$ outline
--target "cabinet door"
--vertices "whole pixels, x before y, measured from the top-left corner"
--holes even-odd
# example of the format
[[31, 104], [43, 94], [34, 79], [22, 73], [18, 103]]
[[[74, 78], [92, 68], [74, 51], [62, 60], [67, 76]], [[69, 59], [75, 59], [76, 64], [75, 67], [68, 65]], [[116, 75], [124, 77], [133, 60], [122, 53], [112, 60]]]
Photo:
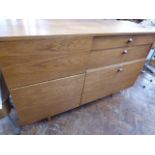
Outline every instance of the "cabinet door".
[[7, 83], [10, 89], [14, 88], [21, 87], [47, 81], [48, 80], [53, 80], [65, 77], [84, 73], [85, 71], [88, 56], [91, 46], [91, 37], [60, 37], [55, 38], [39, 39], [23, 40], [7, 41], [0, 42], [0, 66], [2, 69]]
[[82, 104], [95, 100], [114, 93], [120, 90], [130, 86], [134, 83], [138, 76], [144, 64], [145, 60], [143, 59], [135, 61], [134, 61], [118, 65], [110, 66], [102, 68], [94, 69], [87, 71], [84, 87], [82, 99]]
[[84, 79], [84, 74], [80, 74], [80, 75], [73, 76], [56, 80], [51, 81], [38, 84], [15, 89], [11, 91], [16, 108], [19, 115], [21, 125], [28, 124], [48, 117], [74, 108], [79, 106], [80, 104], [81, 95]]

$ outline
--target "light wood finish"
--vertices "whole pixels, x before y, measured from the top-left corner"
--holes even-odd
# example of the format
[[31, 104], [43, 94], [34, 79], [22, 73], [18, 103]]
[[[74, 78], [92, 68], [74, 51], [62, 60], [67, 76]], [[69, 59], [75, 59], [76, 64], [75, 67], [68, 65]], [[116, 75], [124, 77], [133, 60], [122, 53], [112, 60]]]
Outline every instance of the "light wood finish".
[[[79, 106], [82, 104], [89, 102], [118, 91], [132, 85], [136, 79], [144, 63], [144, 59], [150, 46], [155, 40], [155, 28], [144, 28], [143, 26], [127, 21], [105, 20], [0, 20], [0, 67], [4, 73], [4, 77], [12, 95], [18, 114], [19, 114], [20, 124], [24, 125], [46, 118]], [[128, 50], [123, 53], [121, 53], [125, 50]]]
[[0, 64], [7, 82], [10, 88], [14, 88], [28, 85], [37, 83], [68, 76], [83, 73], [85, 72], [87, 59], [91, 46], [92, 38], [88, 37], [68, 37], [64, 38], [58, 37], [60, 38], [46, 39], [32, 40], [12, 41], [4, 42], [0, 42]]
[[[4, 62], [2, 70], [4, 74], [5, 78], [10, 89], [30, 85], [55, 79], [73, 75], [84, 73], [88, 56], [87, 57], [88, 53], [75, 54], [67, 55], [69, 54], [64, 54], [58, 55], [55, 53], [46, 56], [18, 57], [9, 57], [11, 58], [6, 57], [5, 59], [0, 59], [2, 63]], [[9, 63], [5, 65], [4, 66], [5, 63]]]
[[138, 59], [146, 58], [147, 55], [151, 47], [151, 45], [144, 45], [140, 46], [136, 46], [120, 48], [109, 49], [107, 50], [102, 50], [91, 52], [88, 63], [88, 69], [94, 68], [101, 67], [114, 64], [122, 63], [128, 61], [130, 61]]
[[[137, 45], [141, 45], [150, 44], [155, 41], [155, 35], [138, 35], [134, 36], [130, 35], [125, 36], [127, 35], [123, 36], [109, 36], [105, 37], [101, 36], [94, 37], [94, 39], [92, 47], [93, 50], [98, 50], [111, 48], [122, 47]], [[131, 40], [133, 41], [130, 41]]]
[[38, 120], [43, 119], [48, 117], [74, 108], [79, 106], [80, 102], [82, 88], [84, 80], [84, 74], [80, 74], [82, 75], [78, 75], [61, 79], [56, 80], [47, 82], [25, 87], [12, 90], [13, 100], [14, 98], [16, 106], [20, 119], [20, 124], [28, 124], [34, 122]]
[[103, 97], [114, 93], [120, 90], [130, 86], [134, 83], [138, 75], [144, 64], [145, 60], [143, 59], [141, 60], [139, 60], [132, 62], [111, 66], [104, 67], [102, 68], [94, 69], [87, 71], [85, 82], [82, 99], [82, 103], [80, 104], [84, 104]]
[[1, 19], [0, 22], [0, 40], [11, 40], [20, 39], [39, 38], [45, 38], [51, 36], [60, 36], [65, 35], [63, 36], [72, 35], [88, 35], [93, 36], [98, 35], [102, 36], [111, 35], [138, 34], [142, 34], [155, 33], [155, 28], [153, 27], [149, 27], [149, 28], [127, 21], [107, 20], [18, 20], [5, 20]]
[[89, 51], [91, 48], [92, 41], [92, 37], [78, 36], [80, 37], [68, 36], [64, 37], [58, 36], [60, 37], [50, 37], [46, 39], [39, 39], [19, 40], [13, 41], [15, 40], [9, 41], [1, 41], [0, 44], [0, 56], [32, 56], [39, 55], [41, 56], [46, 54], [50, 54], [53, 52], [61, 53], [66, 51], [67, 52], [73, 53], [77, 53], [77, 51]]

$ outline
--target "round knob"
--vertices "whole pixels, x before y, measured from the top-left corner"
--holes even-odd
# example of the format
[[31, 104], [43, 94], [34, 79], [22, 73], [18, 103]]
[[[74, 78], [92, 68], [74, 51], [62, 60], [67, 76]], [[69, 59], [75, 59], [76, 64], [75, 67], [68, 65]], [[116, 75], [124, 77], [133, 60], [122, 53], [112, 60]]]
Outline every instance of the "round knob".
[[129, 51], [125, 50], [121, 53], [123, 54], [127, 54], [128, 52]]
[[129, 38], [128, 40], [128, 44], [129, 43], [133, 42], [133, 38]]
[[120, 68], [116, 71], [121, 72], [123, 71], [123, 68]]

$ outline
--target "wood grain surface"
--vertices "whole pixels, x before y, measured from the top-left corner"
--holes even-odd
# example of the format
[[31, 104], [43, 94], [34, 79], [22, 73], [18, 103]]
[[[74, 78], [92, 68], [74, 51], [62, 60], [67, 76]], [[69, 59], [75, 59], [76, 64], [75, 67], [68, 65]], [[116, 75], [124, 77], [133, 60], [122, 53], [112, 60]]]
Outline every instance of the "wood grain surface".
[[[85, 84], [84, 87], [82, 99], [82, 103], [80, 104], [84, 104], [103, 97], [109, 95], [110, 95], [120, 90], [130, 86], [134, 83], [140, 72], [144, 64], [145, 60], [146, 59], [142, 59], [131, 62], [133, 61], [127, 63], [110, 66], [98, 68], [96, 69], [88, 70], [86, 74]], [[121, 71], [118, 70], [122, 69], [121, 70]]]
[[128, 47], [118, 48], [102, 50], [95, 51], [91, 52], [88, 63], [88, 69], [94, 68], [107, 66], [109, 65], [121, 63], [138, 59], [146, 58], [147, 54], [148, 54], [151, 47], [151, 45], [142, 45], [140, 46], [136, 46]]
[[11, 93], [15, 102], [16, 107], [19, 115], [21, 125], [28, 124], [54, 115], [74, 108], [79, 106], [80, 104], [81, 93], [83, 85], [84, 79], [84, 74], [80, 74], [80, 75], [73, 76], [56, 80], [51, 81], [34, 85], [20, 88], [12, 90]]
[[0, 42], [0, 64], [7, 82], [9, 88], [13, 88], [20, 87], [50, 80], [68, 76], [84, 73], [86, 68], [86, 64], [91, 46], [92, 38], [90, 37], [67, 37], [63, 38], [59, 37], [60, 38], [46, 39], [41, 39], [14, 41]]
[[65, 35], [63, 36], [72, 35], [91, 35], [89, 36], [99, 35], [103, 36], [108, 35], [113, 35], [132, 34], [140, 34], [155, 33], [155, 28], [150, 28], [144, 27], [141, 25], [136, 24], [132, 22], [127, 21], [107, 20], [61, 20], [63, 19], [57, 20], [32, 20], [28, 19], [20, 20], [21, 19], [13, 20], [7, 20], [1, 19], [0, 22], [0, 40], [2, 41], [7, 40], [28, 39], [33, 37], [34, 38], [45, 38], [51, 36], [60, 36]]
[[[93, 50], [97, 50], [104, 49], [113, 48], [122, 47], [131, 46], [140, 45], [151, 44], [155, 41], [155, 37], [154, 33], [153, 35], [147, 35], [149, 34], [143, 35], [135, 35], [129, 34], [131, 35], [115, 36], [106, 36], [108, 37], [102, 36], [98, 36], [94, 37], [94, 39], [92, 47]], [[132, 41], [129, 40], [132, 39]]]
[[[21, 125], [31, 123], [60, 113], [100, 98], [114, 93], [130, 86], [134, 83], [144, 64], [146, 56], [151, 45], [155, 40], [155, 28], [145, 28], [132, 22], [111, 20], [0, 20], [0, 68], [3, 72], [7, 83], [13, 97], [17, 111], [19, 115]], [[126, 54], [121, 53], [126, 50]]]

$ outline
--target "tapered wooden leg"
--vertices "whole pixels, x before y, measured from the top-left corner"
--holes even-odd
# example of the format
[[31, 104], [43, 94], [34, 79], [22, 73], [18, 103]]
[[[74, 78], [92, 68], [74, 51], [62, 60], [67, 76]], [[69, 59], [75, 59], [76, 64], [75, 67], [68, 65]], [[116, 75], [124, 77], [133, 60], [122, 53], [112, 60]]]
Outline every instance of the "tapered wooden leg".
[[52, 123], [51, 118], [52, 117], [48, 117], [48, 127], [50, 127]]
[[6, 116], [8, 117], [15, 130], [15, 134], [18, 135], [22, 134], [21, 133], [21, 129], [19, 125], [12, 119], [10, 115]]

